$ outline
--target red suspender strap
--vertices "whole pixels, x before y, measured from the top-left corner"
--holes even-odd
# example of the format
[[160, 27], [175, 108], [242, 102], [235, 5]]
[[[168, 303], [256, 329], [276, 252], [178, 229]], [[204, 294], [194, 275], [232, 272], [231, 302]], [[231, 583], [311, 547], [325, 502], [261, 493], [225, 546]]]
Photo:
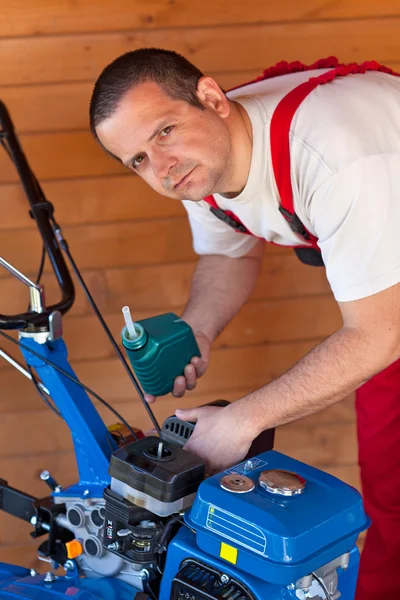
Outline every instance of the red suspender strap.
[[[280, 212], [289, 223], [293, 231], [297, 233], [310, 245], [318, 250], [317, 238], [308, 232], [297, 216], [294, 211], [290, 164], [290, 129], [293, 118], [302, 101], [317, 87], [330, 82], [339, 76], [362, 73], [369, 71], [380, 71], [396, 76], [400, 75], [387, 67], [379, 65], [376, 61], [366, 62], [360, 65], [354, 64], [345, 65], [339, 64], [337, 58], [332, 57], [318, 61], [311, 66], [306, 66], [299, 62], [291, 63], [282, 62], [264, 72], [262, 76], [250, 82], [252, 83], [280, 75], [303, 71], [335, 67], [318, 77], [313, 77], [296, 87], [281, 100], [276, 108], [272, 117], [270, 129], [271, 158], [276, 183], [280, 199]], [[211, 205], [211, 210], [221, 219], [225, 220], [239, 232], [251, 234], [233, 213], [219, 209], [212, 195], [203, 199]]]
[[317, 77], [312, 78], [295, 88], [282, 99], [275, 110], [271, 121], [270, 132], [271, 156], [275, 179], [281, 202], [280, 210], [293, 229], [305, 239], [312, 243], [313, 247], [318, 249], [317, 238], [308, 232], [298, 218], [294, 211], [290, 166], [290, 129], [293, 118], [298, 108], [302, 102], [317, 86], [330, 82], [336, 77], [350, 74], [363, 73], [367, 71], [380, 71], [394, 75], [400, 76], [389, 68], [379, 65], [376, 61], [366, 62], [361, 65], [352, 64], [348, 65], [341, 65]]

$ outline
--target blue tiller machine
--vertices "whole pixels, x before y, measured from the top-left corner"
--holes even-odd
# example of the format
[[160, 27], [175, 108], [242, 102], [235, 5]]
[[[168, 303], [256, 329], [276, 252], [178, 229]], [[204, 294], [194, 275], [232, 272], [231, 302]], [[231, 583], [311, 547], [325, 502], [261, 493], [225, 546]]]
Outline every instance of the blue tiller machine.
[[[64, 488], [45, 470], [41, 476], [50, 489], [49, 495], [39, 499], [12, 487], [0, 479], [0, 509], [33, 524], [32, 538], [43, 538], [37, 554], [50, 565], [46, 574], [0, 562], [0, 599], [54, 600], [68, 596], [83, 600], [207, 600], [304, 600], [354, 600], [359, 559], [356, 537], [369, 526], [358, 491], [333, 477], [273, 450], [273, 430], [257, 438], [248, 456], [240, 465], [206, 479], [202, 460], [182, 448], [195, 427], [170, 416], [160, 428], [148, 404], [144, 404], [159, 436], [143, 437], [100, 397], [78, 380], [67, 360], [67, 349], [62, 339], [61, 316], [71, 308], [74, 300], [74, 287], [64, 259], [65, 254], [80, 282], [84, 284], [54, 215], [53, 207], [46, 199], [23, 153], [5, 105], [0, 104], [0, 139], [16, 167], [61, 291], [60, 302], [47, 307], [39, 279], [34, 283], [2, 258], [0, 263], [30, 289], [30, 310], [14, 316], [0, 315], [0, 334], [20, 346], [27, 368], [16, 364], [3, 350], [0, 354], [30, 378], [44, 401], [70, 427], [80, 480]], [[123, 343], [145, 391], [170, 390], [174, 377], [182, 371], [189, 355], [198, 350], [191, 330], [175, 315], [167, 314], [133, 324], [123, 329]], [[89, 393], [108, 406], [125, 426], [107, 428], [90, 400]], [[107, 328], [85, 285], [86, 293], [143, 402], [143, 391]], [[3, 332], [9, 329], [19, 330], [18, 341]]]

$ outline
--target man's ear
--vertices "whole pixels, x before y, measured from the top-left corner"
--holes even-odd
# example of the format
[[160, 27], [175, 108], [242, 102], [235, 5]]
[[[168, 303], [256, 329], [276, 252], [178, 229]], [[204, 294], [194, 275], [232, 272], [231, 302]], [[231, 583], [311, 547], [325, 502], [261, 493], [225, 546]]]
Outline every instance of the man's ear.
[[199, 79], [197, 87], [197, 95], [199, 100], [204, 107], [213, 110], [222, 118], [226, 118], [230, 112], [230, 107], [229, 102], [225, 94], [213, 78], [208, 76], [204, 76]]

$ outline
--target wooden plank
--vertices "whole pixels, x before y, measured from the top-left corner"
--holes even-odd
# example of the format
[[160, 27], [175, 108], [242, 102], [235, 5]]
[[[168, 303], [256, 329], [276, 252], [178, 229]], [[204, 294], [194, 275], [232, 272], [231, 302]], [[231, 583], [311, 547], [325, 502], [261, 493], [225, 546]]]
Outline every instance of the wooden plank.
[[118, 0], [111, 4], [106, 0], [97, 0], [95, 12], [90, 0], [81, 0], [77, 3], [71, 3], [66, 0], [55, 2], [31, 0], [16, 0], [6, 5], [0, 28], [0, 36], [16, 36], [52, 34], [111, 30], [150, 29], [161, 27], [214, 26], [219, 24], [252, 23], [282, 21], [300, 21], [316, 19], [342, 19], [360, 17], [394, 16], [400, 14], [398, 2], [394, 0], [383, 0], [378, 4], [373, 0], [367, 0], [361, 3], [357, 0], [349, 0], [342, 2], [327, 3], [323, 0], [308, 0], [299, 4], [296, 0], [289, 0], [283, 4], [277, 0], [269, 0], [268, 5], [262, 0], [253, 0], [250, 12], [242, 3], [230, 3], [225, 0], [183, 0], [177, 3], [155, 0], [150, 3], [143, 3], [138, 1]]
[[[153, 314], [166, 310], [179, 310], [187, 301], [192, 276], [196, 263], [191, 260], [186, 263], [179, 263], [120, 268], [113, 268], [102, 270], [82, 270], [83, 277], [100, 309], [105, 314], [119, 313], [121, 307], [128, 301], [132, 303], [136, 311], [149, 311]], [[323, 269], [311, 268], [300, 262], [292, 251], [274, 247], [267, 247], [261, 273], [251, 299], [256, 300], [266, 300], [330, 295], [329, 285]], [[0, 280], [1, 299], [0, 304], [0, 312], [7, 314], [26, 311], [28, 303], [28, 294], [26, 289], [15, 279], [2, 270]], [[76, 299], [70, 314], [75, 316], [93, 314], [79, 284], [75, 280]], [[58, 286], [52, 273], [44, 273], [42, 280], [48, 304], [59, 301]], [[24, 268], [22, 258], [19, 264], [28, 277], [36, 278], [36, 272]], [[80, 267], [80, 255], [77, 260]]]
[[356, 439], [355, 424], [343, 424], [323, 426], [316, 425], [305, 427], [299, 427], [297, 423], [293, 423], [278, 429], [276, 433], [275, 449], [313, 466], [320, 467], [334, 465], [357, 464], [357, 446]]
[[[137, 309], [158, 310], [161, 305], [168, 306], [172, 308], [182, 306], [186, 304], [195, 263], [170, 264], [122, 269], [109, 269], [104, 272], [105, 283], [107, 292], [103, 309], [109, 313], [119, 311], [125, 300], [131, 298]], [[300, 295], [318, 295], [331, 293], [324, 269], [308, 267], [299, 261], [292, 250], [267, 245], [261, 273], [258, 279], [252, 298], [258, 300], [289, 297], [296, 297]]]
[[[75, 132], [32, 134], [27, 134], [20, 136], [21, 143], [30, 165], [38, 180], [120, 174], [125, 174], [128, 170], [118, 162], [106, 154], [95, 141], [89, 132]], [[15, 182], [19, 180], [16, 170], [6, 153], [3, 150], [0, 154], [0, 183]]]
[[[112, 175], [105, 177], [91, 177], [83, 179], [70, 179], [53, 181], [49, 180], [43, 182], [43, 190], [48, 200], [54, 204], [57, 221], [63, 225], [79, 225], [117, 221], [123, 221], [180, 216], [186, 216], [186, 212], [181, 203], [164, 197], [158, 194], [143, 181], [127, 171], [121, 175]], [[35, 229], [36, 225], [29, 215], [29, 205], [20, 183], [0, 185], [0, 212], [3, 216], [0, 225], [0, 230], [29, 228]]]
[[3, 67], [0, 74], [0, 86], [8, 85], [76, 81], [94, 81], [104, 66], [120, 54], [140, 47], [151, 46], [171, 48], [189, 58], [204, 72], [237, 70], [262, 69], [281, 60], [300, 60], [310, 63], [323, 56], [338, 55], [343, 61], [350, 62], [373, 58], [383, 63], [398, 62], [400, 17], [388, 19], [375, 19], [302, 23], [239, 25], [204, 28], [166, 29], [150, 31], [133, 30], [122, 33], [68, 35], [53, 37], [4, 39], [0, 46], [0, 60]]
[[[115, 223], [64, 227], [64, 234], [69, 243], [71, 251], [81, 269], [96, 269], [179, 261], [192, 260], [196, 257], [192, 247], [190, 230], [186, 217], [180, 217], [175, 219], [163, 219], [147, 221]], [[25, 272], [35, 272], [40, 257], [41, 245], [38, 233], [33, 230], [23, 230], [20, 235], [16, 235], [14, 231], [4, 231], [0, 238], [0, 255]], [[45, 268], [47, 273], [50, 267], [47, 261]]]
[[[4, 87], [1, 93], [1, 98], [8, 108], [16, 128], [19, 134], [29, 132], [50, 132], [82, 129], [87, 130], [89, 122], [88, 117], [88, 110], [90, 98], [93, 90], [93, 86], [92, 82], [71, 82], [65, 83], [30, 85], [28, 91], [26, 86]], [[215, 78], [221, 87], [226, 90], [230, 88], [253, 79], [260, 74], [259, 69], [215, 74]]]

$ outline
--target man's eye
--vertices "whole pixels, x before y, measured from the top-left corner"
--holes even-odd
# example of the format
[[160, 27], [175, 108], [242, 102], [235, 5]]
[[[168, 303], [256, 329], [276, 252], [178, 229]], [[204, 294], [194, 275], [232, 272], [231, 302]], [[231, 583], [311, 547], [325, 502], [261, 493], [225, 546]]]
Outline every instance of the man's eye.
[[137, 168], [142, 163], [144, 159], [144, 155], [140, 155], [136, 157], [135, 157], [133, 161], [132, 162], [132, 166], [133, 168]]
[[167, 126], [167, 127], [163, 129], [160, 133], [160, 136], [163, 137], [164, 137], [170, 133], [173, 128], [173, 126]]

